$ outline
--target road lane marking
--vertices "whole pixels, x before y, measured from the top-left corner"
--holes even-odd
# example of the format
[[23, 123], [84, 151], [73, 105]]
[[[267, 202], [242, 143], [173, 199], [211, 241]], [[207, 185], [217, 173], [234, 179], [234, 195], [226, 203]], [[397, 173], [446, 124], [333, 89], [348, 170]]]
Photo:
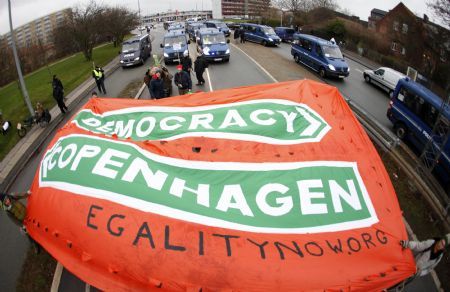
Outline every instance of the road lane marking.
[[205, 69], [205, 70], [207, 74], [208, 83], [210, 90], [210, 92], [213, 92], [214, 91], [211, 83], [211, 80], [208, 68]]
[[53, 279], [51, 287], [51, 292], [58, 292], [61, 279], [63, 268], [62, 264], [59, 262], [58, 262], [55, 270]]
[[230, 43], [230, 45], [231, 45], [240, 51], [245, 55], [252, 61], [271, 79], [272, 79], [273, 82], [276, 83], [279, 81], [271, 75], [266, 69], [250, 56], [241, 49], [235, 45]]
[[360, 73], [362, 73], [364, 72], [356, 68], [354, 70]]

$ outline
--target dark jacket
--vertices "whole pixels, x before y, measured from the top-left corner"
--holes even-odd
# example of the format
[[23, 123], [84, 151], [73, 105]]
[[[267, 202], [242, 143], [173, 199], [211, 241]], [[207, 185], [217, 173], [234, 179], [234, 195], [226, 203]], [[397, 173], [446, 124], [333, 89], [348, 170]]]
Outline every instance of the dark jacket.
[[194, 61], [195, 68], [195, 72], [199, 73], [203, 73], [204, 72], [207, 67], [208, 69], [208, 63], [206, 59], [202, 56], [198, 56], [195, 62]]
[[184, 71], [189, 72], [189, 69], [192, 69], [192, 61], [190, 57], [188, 56], [186, 56], [181, 59], [182, 69]]
[[[174, 82], [177, 87], [181, 89], [192, 89], [192, 82], [190, 76], [187, 72], [183, 71], [181, 71], [176, 73], [174, 78]], [[180, 85], [182, 86], [179, 86]]]
[[59, 99], [63, 99], [64, 93], [64, 89], [61, 81], [57, 78], [53, 78], [52, 84], [53, 90], [53, 97], [58, 100]]
[[240, 29], [238, 28], [236, 28], [234, 32], [234, 39], [238, 39], [240, 36]]
[[150, 96], [157, 99], [165, 97], [164, 96], [164, 81], [160, 78], [154, 79], [152, 78], [149, 84]]

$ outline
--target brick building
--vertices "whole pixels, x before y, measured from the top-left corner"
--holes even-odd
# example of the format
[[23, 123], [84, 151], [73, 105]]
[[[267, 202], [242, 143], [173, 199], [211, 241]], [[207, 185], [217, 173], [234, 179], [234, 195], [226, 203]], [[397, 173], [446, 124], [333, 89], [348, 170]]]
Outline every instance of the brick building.
[[260, 17], [263, 12], [270, 7], [271, 0], [213, 0], [213, 8], [220, 6], [221, 10], [222, 18], [253, 18]]
[[426, 15], [422, 18], [418, 17], [401, 2], [399, 4], [374, 23], [376, 32], [389, 42], [391, 54], [401, 59], [430, 77], [434, 74], [436, 68], [441, 67], [448, 59], [450, 48], [450, 32], [446, 29], [429, 21]]

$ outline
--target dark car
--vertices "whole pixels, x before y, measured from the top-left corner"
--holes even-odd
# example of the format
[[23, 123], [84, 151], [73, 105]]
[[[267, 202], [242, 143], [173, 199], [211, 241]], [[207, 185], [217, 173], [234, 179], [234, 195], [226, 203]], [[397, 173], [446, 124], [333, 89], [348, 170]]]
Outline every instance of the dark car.
[[276, 27], [275, 30], [275, 32], [278, 36], [283, 42], [292, 42], [293, 40], [294, 35], [295, 31], [293, 28], [283, 27]]

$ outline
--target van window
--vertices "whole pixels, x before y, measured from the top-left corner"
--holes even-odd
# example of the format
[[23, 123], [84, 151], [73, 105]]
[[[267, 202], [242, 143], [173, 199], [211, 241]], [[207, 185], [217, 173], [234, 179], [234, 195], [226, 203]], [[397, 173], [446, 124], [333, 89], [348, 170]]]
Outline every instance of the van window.
[[379, 69], [373, 72], [376, 73], [374, 74], [381, 76], [383, 76], [385, 71], [384, 69]]
[[140, 41], [138, 40], [134, 40], [136, 41], [128, 42], [123, 43], [122, 50], [124, 52], [131, 52], [139, 50], [140, 45]]
[[316, 45], [315, 48], [315, 53], [319, 56], [323, 56], [321, 47], [318, 45]]
[[275, 34], [274, 30], [270, 27], [264, 27], [263, 26], [262, 31], [267, 34], [273, 34], [271, 35]]
[[342, 53], [341, 52], [339, 48], [335, 46], [331, 46], [323, 45], [322, 48], [324, 52], [325, 57], [332, 58], [336, 58], [343, 59]]
[[398, 98], [398, 100], [402, 102], [408, 109], [416, 115], [422, 120], [432, 129], [437, 119], [438, 114], [438, 110], [433, 106], [427, 102], [421, 97], [415, 94], [404, 88], [401, 88]]
[[311, 41], [309, 41], [305, 39], [300, 39], [299, 42], [300, 46], [305, 49], [309, 51], [313, 50], [312, 49], [312, 46], [310, 42]]
[[177, 36], [167, 37], [164, 39], [164, 46], [167, 47], [171, 47], [175, 45], [181, 46], [185, 44], [186, 42], [185, 36], [179, 35], [181, 36]]
[[221, 34], [207, 34], [202, 36], [204, 46], [205, 45], [209, 45], [214, 44], [221, 43], [225, 44], [226, 42], [225, 37], [223, 33], [219, 33]]

